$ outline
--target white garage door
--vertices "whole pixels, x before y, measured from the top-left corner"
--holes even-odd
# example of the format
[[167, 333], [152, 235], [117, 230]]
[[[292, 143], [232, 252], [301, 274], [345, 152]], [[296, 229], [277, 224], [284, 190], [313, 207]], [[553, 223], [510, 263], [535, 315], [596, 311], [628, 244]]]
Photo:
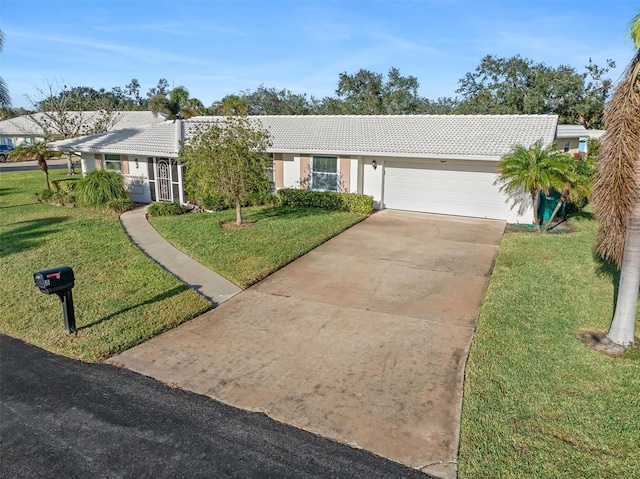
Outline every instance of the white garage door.
[[505, 197], [493, 183], [496, 179], [495, 166], [448, 160], [445, 164], [435, 161], [429, 163], [393, 162], [385, 162], [384, 203], [386, 208], [443, 214], [499, 219], [506, 219], [508, 209]]

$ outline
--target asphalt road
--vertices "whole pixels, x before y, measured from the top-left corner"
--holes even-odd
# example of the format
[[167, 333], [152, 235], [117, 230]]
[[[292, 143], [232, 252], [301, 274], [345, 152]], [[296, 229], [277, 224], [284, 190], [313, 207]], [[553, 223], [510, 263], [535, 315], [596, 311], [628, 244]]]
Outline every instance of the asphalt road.
[[263, 415], [233, 408], [199, 395], [169, 387], [155, 380], [106, 364], [89, 364], [57, 356], [12, 338], [0, 334], [0, 477], [23, 478], [178, 478], [413, 478], [428, 478], [425, 474], [389, 461], [362, 450], [354, 449], [274, 421]]
[[[0, 171], [15, 171], [38, 170], [39, 166], [35, 160], [30, 161], [14, 162], [10, 162], [0, 163]], [[52, 159], [47, 161], [48, 169], [60, 169], [67, 168], [67, 164], [66, 159]], [[80, 167], [79, 164], [76, 168], [76, 172], [80, 172]]]

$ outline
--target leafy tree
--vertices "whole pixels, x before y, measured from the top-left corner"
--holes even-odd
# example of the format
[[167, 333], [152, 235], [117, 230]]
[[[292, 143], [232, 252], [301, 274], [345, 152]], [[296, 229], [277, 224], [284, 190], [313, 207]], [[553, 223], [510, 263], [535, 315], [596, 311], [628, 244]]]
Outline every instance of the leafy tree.
[[[11, 100], [7, 86], [3, 78], [0, 76], [0, 107], [7, 108], [11, 106]], [[2, 30], [0, 30], [0, 53], [3, 49], [4, 43], [4, 34]]]
[[42, 141], [39, 141], [32, 144], [24, 144], [17, 147], [9, 153], [9, 157], [16, 161], [22, 161], [36, 159], [39, 167], [43, 174], [44, 175], [46, 188], [50, 189], [47, 160], [57, 154], [48, 150], [46, 143]]
[[149, 106], [154, 115], [161, 113], [165, 114], [168, 120], [188, 118], [198, 115], [204, 108], [200, 100], [193, 98], [189, 98], [189, 91], [184, 87], [180, 86], [170, 90], [168, 97], [164, 94], [157, 94], [149, 100]]
[[279, 90], [274, 87], [270, 88], [261, 85], [254, 91], [249, 90], [242, 92], [240, 96], [247, 106], [247, 113], [250, 115], [306, 115], [311, 113], [313, 106], [313, 100], [308, 100], [306, 94], [298, 95], [286, 89]]
[[382, 74], [363, 69], [351, 75], [344, 72], [339, 75], [339, 81], [336, 93], [342, 102], [343, 113], [348, 114], [374, 115], [379, 114], [410, 114], [418, 112], [421, 101], [418, 94], [419, 82], [415, 76], [403, 77], [397, 68], [392, 67], [388, 72], [386, 82]]
[[613, 261], [620, 270], [620, 278], [614, 316], [607, 337], [611, 347], [627, 348], [633, 345], [638, 293], [640, 286], [640, 180], [638, 176], [640, 166], [640, 12], [631, 21], [628, 28], [628, 37], [632, 38], [636, 52], [621, 79], [605, 111], [605, 120], [606, 131], [601, 140], [600, 152], [597, 160], [594, 186], [591, 200], [600, 226], [595, 250], [604, 258]]
[[242, 224], [241, 207], [255, 191], [260, 189], [265, 183], [267, 170], [272, 166], [272, 158], [266, 151], [271, 145], [270, 133], [244, 115], [226, 116], [224, 121], [199, 124], [191, 137], [184, 142], [180, 155], [186, 166], [185, 182], [188, 194], [199, 202], [212, 195], [221, 197], [236, 207], [236, 224]]
[[523, 58], [518, 55], [510, 58], [497, 58], [487, 54], [481, 61], [475, 72], [469, 72], [459, 82], [459, 87], [456, 92], [463, 96], [457, 112], [472, 114], [558, 114], [561, 123], [579, 123], [588, 128], [597, 128], [601, 126], [604, 106], [612, 85], [611, 80], [602, 78], [616, 64], [612, 61], [607, 59], [607, 67], [600, 68], [589, 60], [584, 73], [579, 73], [571, 67], [562, 65], [555, 68]]
[[522, 190], [529, 193], [531, 199], [534, 215], [534, 228], [539, 231], [540, 223], [536, 206], [540, 191], [547, 193], [552, 189], [559, 190], [566, 186], [573, 161], [571, 156], [558, 151], [555, 145], [544, 147], [540, 140], [530, 147], [517, 146], [502, 158], [499, 164], [499, 175], [498, 182], [502, 184], [500, 190], [510, 194], [516, 193]]

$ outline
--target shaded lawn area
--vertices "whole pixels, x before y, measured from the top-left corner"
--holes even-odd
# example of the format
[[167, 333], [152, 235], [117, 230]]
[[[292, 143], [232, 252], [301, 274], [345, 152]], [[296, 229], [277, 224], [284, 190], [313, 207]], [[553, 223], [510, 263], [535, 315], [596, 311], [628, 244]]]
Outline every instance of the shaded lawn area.
[[611, 270], [604, 272], [592, 254], [597, 226], [588, 213], [571, 218], [571, 224], [579, 230], [575, 233], [558, 235], [511, 233], [504, 235], [481, 311], [467, 366], [462, 416], [459, 464], [459, 478], [489, 477], [502, 478], [518, 477], [559, 478], [595, 477], [602, 478], [640, 477], [640, 359], [636, 350], [622, 358], [608, 357], [585, 346], [579, 338], [581, 330], [607, 330], [613, 311], [614, 286]]
[[[209, 302], [168, 273], [147, 257], [128, 239], [117, 217], [75, 208], [57, 207], [38, 203], [34, 194], [45, 187], [41, 171], [1, 171], [0, 176], [0, 270], [2, 274], [2, 293], [0, 297], [0, 332], [23, 340], [58, 354], [90, 361], [97, 361], [118, 353], [200, 314], [213, 307]], [[73, 294], [78, 332], [68, 336], [64, 330], [60, 302], [57, 295], [43, 295], [33, 284], [33, 272], [66, 264], [73, 268], [76, 279]], [[66, 172], [62, 170], [50, 170], [51, 179], [62, 178]]]
[[256, 221], [255, 226], [234, 230], [221, 227], [221, 222], [235, 220], [235, 209], [214, 213], [203, 213], [174, 216], [153, 217], [150, 222], [162, 236], [183, 252], [243, 288], [260, 280], [341, 232], [366, 218], [364, 215], [307, 208], [243, 207], [243, 220]]

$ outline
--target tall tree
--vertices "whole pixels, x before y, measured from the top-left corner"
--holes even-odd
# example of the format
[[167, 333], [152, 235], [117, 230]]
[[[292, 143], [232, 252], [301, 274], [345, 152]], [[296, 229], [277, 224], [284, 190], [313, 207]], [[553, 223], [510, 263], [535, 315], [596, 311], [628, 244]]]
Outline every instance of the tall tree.
[[604, 106], [612, 86], [611, 80], [603, 77], [616, 64], [608, 59], [606, 67], [599, 67], [590, 60], [583, 73], [578, 73], [574, 68], [563, 65], [555, 68], [523, 58], [518, 55], [510, 58], [499, 58], [488, 54], [482, 60], [474, 72], [469, 72], [459, 82], [459, 87], [457, 91], [462, 97], [458, 112], [473, 114], [558, 114], [562, 123], [579, 123], [588, 128], [597, 128], [601, 126]]
[[529, 192], [534, 216], [534, 227], [537, 231], [541, 228], [537, 210], [537, 200], [540, 192], [548, 193], [552, 189], [561, 189], [567, 182], [567, 177], [573, 163], [572, 157], [558, 151], [556, 145], [544, 146], [539, 140], [532, 147], [517, 146], [502, 158], [498, 166], [500, 189], [508, 194], [512, 194], [522, 191]]
[[[46, 90], [38, 89], [36, 98], [27, 97], [40, 116], [30, 115], [30, 119], [42, 129], [45, 142], [104, 132], [110, 130], [120, 118], [120, 114], [115, 108], [111, 100], [90, 87], [70, 87], [64, 84], [60, 86], [48, 81]], [[74, 162], [70, 153], [67, 160], [69, 174], [74, 174]]]
[[226, 116], [224, 121], [199, 124], [192, 136], [184, 142], [180, 156], [186, 167], [185, 183], [189, 196], [201, 202], [212, 194], [223, 198], [236, 206], [236, 222], [239, 226], [242, 222], [242, 206], [252, 193], [268, 184], [266, 174], [272, 163], [272, 158], [266, 151], [271, 145], [270, 133], [247, 116]]
[[162, 113], [166, 115], [167, 119], [171, 120], [189, 118], [198, 115], [204, 107], [198, 99], [189, 97], [189, 92], [185, 87], [180, 86], [171, 90], [168, 95], [162, 94], [158, 94], [152, 97], [149, 101], [149, 106], [154, 115]]
[[634, 344], [635, 320], [640, 282], [640, 76], [640, 12], [629, 24], [628, 35], [634, 42], [635, 53], [605, 110], [605, 121], [606, 131], [602, 138], [596, 169], [594, 187], [591, 200], [600, 225], [596, 248], [597, 252], [606, 259], [612, 260], [621, 271], [615, 311], [607, 337], [614, 347], [628, 348]]
[[[11, 100], [7, 86], [3, 78], [0, 76], [0, 108], [7, 108], [11, 106]], [[4, 45], [4, 34], [2, 30], [0, 30], [0, 52], [2, 52]]]
[[231, 94], [226, 96], [219, 101], [213, 103], [211, 109], [214, 115], [221, 115], [225, 116], [236, 115], [248, 115], [248, 105], [246, 100], [240, 96]]
[[259, 85], [255, 91], [248, 90], [241, 93], [241, 97], [247, 105], [247, 111], [249, 115], [306, 115], [311, 113], [313, 100], [309, 101], [306, 94], [298, 95], [286, 89], [267, 88], [263, 85]]
[[[419, 109], [421, 100], [418, 94], [419, 82], [415, 76], [403, 77], [397, 68], [391, 67], [385, 80], [382, 74], [377, 73], [362, 69], [354, 74], [340, 73], [338, 86], [336, 93], [342, 102], [343, 113], [350, 114], [372, 115], [381, 114], [415, 114]], [[336, 107], [335, 102], [331, 107]]]

